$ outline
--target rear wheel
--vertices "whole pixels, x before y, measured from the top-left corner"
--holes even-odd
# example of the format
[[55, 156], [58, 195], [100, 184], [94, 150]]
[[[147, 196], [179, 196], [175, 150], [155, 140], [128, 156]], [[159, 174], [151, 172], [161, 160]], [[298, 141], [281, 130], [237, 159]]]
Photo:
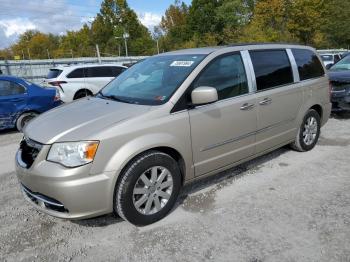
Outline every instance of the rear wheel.
[[312, 150], [315, 146], [316, 145], [319, 138], [320, 134], [321, 123], [320, 116], [315, 110], [312, 109], [307, 112], [299, 129], [296, 139], [291, 145], [292, 148], [297, 151], [303, 152]]
[[84, 89], [86, 90], [80, 90], [75, 94], [74, 99], [75, 100], [83, 98], [88, 96], [92, 96], [93, 95], [91, 91]]
[[124, 219], [135, 225], [142, 226], [153, 223], [165, 217], [175, 204], [181, 187], [181, 177], [179, 168], [177, 162], [170, 156], [161, 152], [155, 151], [150, 151], [141, 155], [132, 161], [121, 175], [120, 179], [116, 186], [115, 193], [115, 205], [114, 210]]
[[17, 121], [16, 122], [16, 127], [18, 131], [22, 132], [24, 127], [28, 124], [29, 120], [30, 121], [38, 115], [37, 113], [31, 112], [27, 112], [29, 113], [24, 113], [18, 117]]

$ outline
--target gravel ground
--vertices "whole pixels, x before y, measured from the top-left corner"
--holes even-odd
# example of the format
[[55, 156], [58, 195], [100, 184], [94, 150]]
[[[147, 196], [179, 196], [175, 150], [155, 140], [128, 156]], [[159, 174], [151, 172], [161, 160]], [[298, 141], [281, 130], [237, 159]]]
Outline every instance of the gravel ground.
[[245, 164], [185, 188], [176, 208], [169, 216], [154, 225], [138, 228], [111, 215], [104, 216], [99, 218], [74, 222], [53, 218], [39, 212], [25, 202], [20, 192], [14, 171], [13, 157], [21, 136], [16, 133], [0, 133], [0, 261], [206, 261], [245, 261], [249, 262], [272, 261], [350, 261], [350, 117], [339, 119], [332, 118], [324, 128], [318, 146], [311, 152], [299, 153], [283, 148]]

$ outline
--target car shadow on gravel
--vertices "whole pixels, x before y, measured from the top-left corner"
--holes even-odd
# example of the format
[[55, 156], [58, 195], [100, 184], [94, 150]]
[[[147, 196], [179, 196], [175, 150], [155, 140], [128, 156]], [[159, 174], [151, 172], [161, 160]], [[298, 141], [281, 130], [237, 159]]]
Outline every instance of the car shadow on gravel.
[[71, 221], [71, 223], [77, 224], [86, 227], [105, 227], [114, 224], [119, 223], [125, 221], [113, 214], [107, 214], [109, 215], [105, 215], [93, 218], [81, 220]]
[[[247, 175], [253, 174], [256, 172], [268, 162], [291, 150], [286, 146], [272, 152], [247, 162], [225, 171], [219, 173], [190, 183], [183, 187], [177, 202], [174, 207], [170, 212], [171, 213], [176, 210], [180, 206], [184, 206], [184, 203], [188, 200], [190, 196], [206, 188], [214, 187], [214, 191], [219, 189], [234, 182], [234, 180]], [[114, 214], [106, 215], [94, 218], [82, 220], [72, 221], [70, 222], [86, 227], [104, 227], [125, 221]], [[208, 203], [204, 203], [196, 200], [195, 203], [191, 204], [189, 208], [185, 208], [185, 210], [197, 212], [196, 211], [206, 212], [205, 208], [208, 207]], [[204, 200], [210, 202], [210, 200], [206, 199]], [[211, 196], [210, 192], [208, 195]]]
[[6, 129], [4, 130], [0, 130], [0, 135], [4, 135], [15, 134], [19, 132], [15, 129]]
[[333, 113], [331, 114], [331, 118], [333, 118], [337, 120], [349, 120], [350, 118], [350, 112], [339, 112], [337, 113]]
[[[258, 171], [267, 163], [276, 158], [290, 151], [289, 146], [285, 146], [281, 148], [259, 157], [239, 165], [230, 169], [226, 170], [214, 175], [197, 180], [188, 184], [183, 187], [176, 205], [171, 212], [175, 210], [181, 205], [187, 207], [186, 202], [190, 196], [204, 189], [215, 187], [208, 194], [209, 196], [214, 192], [228, 185], [232, 184], [235, 180], [248, 175], [253, 174]], [[193, 208], [192, 206], [193, 211], [205, 212], [206, 211], [197, 207]], [[202, 203], [204, 208], [208, 205], [206, 203]], [[284, 162], [279, 165], [283, 166]], [[199, 201], [200, 203], [203, 201]]]

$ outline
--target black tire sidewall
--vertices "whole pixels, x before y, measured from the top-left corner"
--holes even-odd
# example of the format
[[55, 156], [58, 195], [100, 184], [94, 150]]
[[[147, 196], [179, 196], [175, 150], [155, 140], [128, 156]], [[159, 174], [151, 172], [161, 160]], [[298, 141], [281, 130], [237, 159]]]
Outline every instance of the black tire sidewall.
[[[299, 143], [301, 147], [304, 151], [309, 151], [313, 149], [317, 143], [320, 135], [321, 123], [320, 115], [314, 110], [309, 110], [305, 116], [301, 125], [299, 135]], [[317, 122], [317, 132], [316, 137], [314, 141], [311, 145], [306, 145], [304, 142], [303, 137], [303, 133], [304, 127], [308, 118], [312, 116], [315, 117], [315, 118]]]
[[20, 115], [16, 121], [16, 127], [19, 132], [22, 132], [23, 129], [26, 124], [27, 123], [32, 120], [32, 119], [36, 117], [36, 114], [34, 113], [22, 113], [24, 114]]
[[[138, 158], [131, 162], [125, 170], [120, 178], [115, 191], [115, 210], [119, 209], [116, 205], [121, 205], [119, 208], [122, 212], [124, 217], [131, 223], [138, 226], [144, 226], [160, 220], [168, 214], [175, 204], [181, 187], [181, 174], [177, 162], [170, 156], [160, 152], [152, 152], [141, 160]], [[169, 200], [162, 210], [155, 214], [151, 215], [144, 215], [138, 212], [133, 203], [133, 189], [139, 177], [147, 170], [155, 166], [162, 166], [166, 168], [171, 172], [173, 179], [173, 189], [172, 194]], [[126, 176], [124, 183], [120, 182]]]

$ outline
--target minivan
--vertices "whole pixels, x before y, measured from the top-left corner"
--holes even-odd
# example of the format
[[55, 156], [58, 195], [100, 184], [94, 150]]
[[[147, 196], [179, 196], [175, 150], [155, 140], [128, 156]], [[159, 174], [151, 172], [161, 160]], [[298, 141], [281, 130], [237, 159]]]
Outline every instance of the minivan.
[[62, 66], [51, 68], [47, 76], [43, 82], [43, 86], [56, 87], [60, 93], [61, 98], [63, 102], [67, 103], [87, 96], [91, 96], [97, 93], [107, 84], [127, 69], [127, 67], [115, 64], [77, 64], [79, 65]]
[[329, 83], [324, 67], [314, 49], [306, 46], [282, 44], [246, 44], [175, 51], [150, 57], [127, 70], [101, 90], [96, 96], [82, 99], [44, 114], [29, 123], [24, 130], [24, 136], [16, 156], [16, 169], [21, 188], [27, 200], [42, 211], [57, 217], [69, 219], [79, 219], [93, 217], [113, 212], [133, 224], [139, 226], [151, 224], [165, 217], [173, 208], [182, 186], [192, 181], [212, 175], [289, 144], [297, 151], [308, 151], [314, 148], [320, 135], [320, 129], [328, 120], [331, 109]]

